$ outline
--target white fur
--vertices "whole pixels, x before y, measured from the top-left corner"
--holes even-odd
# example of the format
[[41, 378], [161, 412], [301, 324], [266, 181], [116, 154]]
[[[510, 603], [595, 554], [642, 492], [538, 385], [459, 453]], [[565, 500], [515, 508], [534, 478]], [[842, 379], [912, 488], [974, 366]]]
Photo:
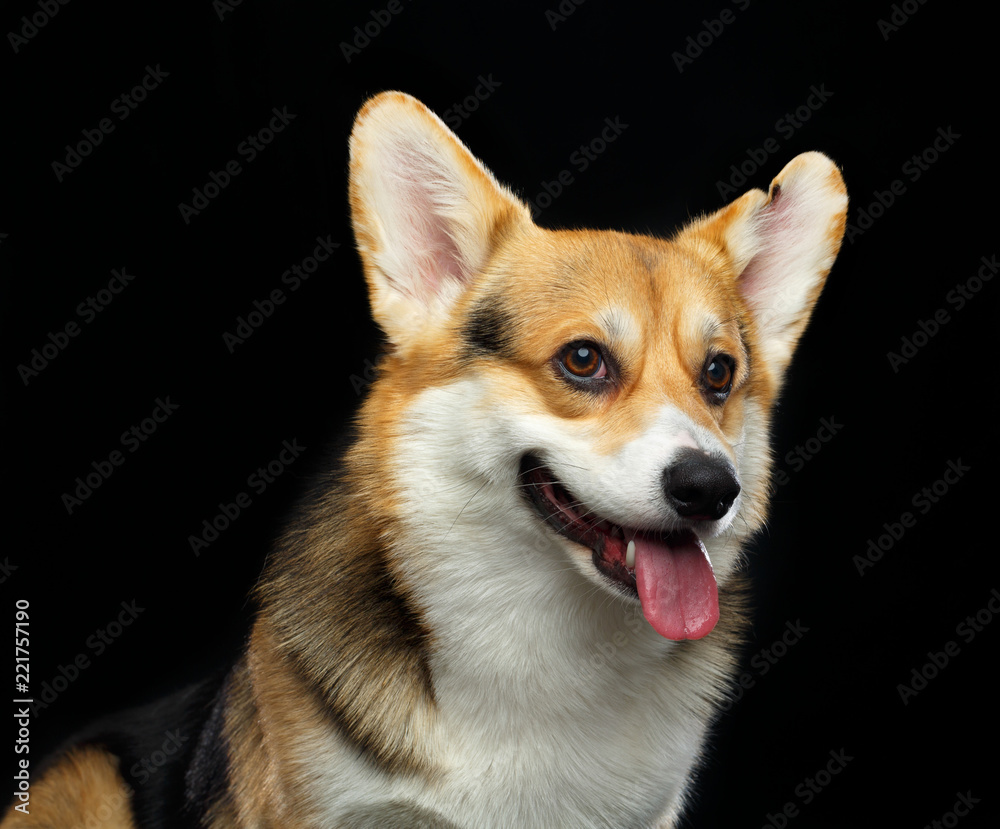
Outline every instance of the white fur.
[[[729, 231], [731, 247], [748, 262], [740, 277], [740, 288], [755, 315], [759, 334], [768, 359], [782, 370], [791, 359], [800, 329], [797, 325], [807, 319], [811, 301], [832, 266], [839, 249], [839, 235], [833, 245], [829, 232], [837, 217], [846, 211], [847, 193], [830, 185], [833, 161], [819, 152], [806, 152], [789, 162], [772, 183], [772, 197], [776, 186], [781, 187], [777, 197], [750, 215], [746, 222], [733, 224]], [[742, 198], [757, 198], [763, 194], [753, 190]]]
[[[536, 452], [574, 494], [602, 517], [629, 527], [668, 529], [661, 474], [681, 447], [694, 446], [730, 459], [743, 490], [726, 517], [699, 527], [720, 587], [736, 568], [741, 543], [763, 518], [749, 493], [762, 493], [768, 462], [766, 415], [752, 398], [744, 401], [744, 431], [731, 446], [667, 402], [651, 413], [648, 426], [615, 452], [600, 454], [594, 425], [544, 414], [545, 406], [516, 403], [474, 370], [459, 381], [422, 392], [396, 423], [391, 468], [383, 470], [401, 503], [404, 544], [391, 555], [432, 636], [431, 661], [437, 716], [431, 730], [441, 774], [433, 781], [374, 773], [334, 732], [301, 749], [313, 756], [323, 825], [337, 825], [346, 809], [404, 802], [424, 807], [459, 826], [480, 829], [550, 829], [554, 827], [636, 829], [674, 826], [713, 711], [710, 695], [726, 681], [718, 637], [681, 645], [664, 639], [644, 620], [639, 603], [615, 593], [595, 571], [588, 551], [558, 534], [536, 516], [519, 491], [518, 464], [525, 451]], [[400, 354], [428, 325], [447, 326], [452, 305], [489, 256], [490, 235], [505, 210], [528, 222], [528, 213], [426, 108], [406, 96], [387, 93], [366, 109], [352, 136], [352, 196], [360, 206], [355, 222], [376, 318]], [[782, 193], [770, 202], [762, 191], [746, 193], [725, 230], [742, 290], [756, 317], [763, 353], [753, 355], [780, 376], [837, 249], [828, 235], [845, 202], [831, 182], [832, 161], [807, 153], [791, 162], [776, 180]], [[611, 306], [598, 315], [610, 338], [641, 342], [641, 329], [624, 309]]]
[[399, 345], [429, 320], [443, 320], [448, 308], [469, 281], [483, 267], [498, 206], [503, 205], [527, 217], [527, 211], [452, 134], [436, 114], [410, 98], [410, 103], [401, 104], [390, 101], [372, 109], [356, 126], [351, 138], [351, 156], [365, 161], [353, 170], [352, 189], [368, 207], [368, 214], [354, 218], [358, 229], [370, 235], [371, 245], [363, 234], [358, 235], [359, 249], [369, 260], [373, 311], [391, 339]]
[[[654, 428], [591, 472], [592, 452], [584, 452], [587, 436], [561, 437], [555, 423], [498, 408], [484, 381], [469, 379], [423, 393], [410, 408], [398, 439], [394, 477], [405, 502], [422, 505], [408, 513], [406, 530], [418, 554], [398, 559], [434, 636], [433, 676], [440, 719], [435, 730], [445, 771], [437, 785], [426, 790], [410, 780], [383, 778], [319, 745], [314, 747], [331, 782], [330, 821], [350, 802], [370, 805], [403, 799], [429, 807], [462, 827], [563, 827], [653, 827], [677, 810], [705, 735], [707, 707], [699, 688], [722, 681], [707, 664], [699, 670], [674, 671], [669, 655], [677, 645], [661, 637], [646, 623], [638, 603], [609, 594], [581, 575], [568, 552], [573, 546], [535, 516], [517, 490], [517, 461], [521, 451], [544, 443], [552, 460], [571, 452], [574, 492], [593, 485], [596, 498], [600, 475], [611, 475], [620, 494], [607, 503], [607, 517], [621, 521], [653, 514], [635, 506], [653, 498], [651, 480], [681, 442], [672, 438], [678, 428], [705, 441], [692, 424], [665, 406]], [[738, 543], [726, 533], [705, 541], [721, 581], [734, 566]]]

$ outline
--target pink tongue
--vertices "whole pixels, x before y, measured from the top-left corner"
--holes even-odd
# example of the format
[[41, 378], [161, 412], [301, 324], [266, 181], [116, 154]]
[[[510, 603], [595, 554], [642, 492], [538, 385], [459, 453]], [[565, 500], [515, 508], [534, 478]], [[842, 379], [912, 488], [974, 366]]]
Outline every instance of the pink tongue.
[[635, 569], [638, 593], [646, 619], [659, 634], [671, 640], [697, 639], [705, 636], [713, 629], [719, 617], [717, 585], [712, 568], [702, 544], [693, 534], [685, 534], [669, 545], [660, 540], [639, 536], [635, 538]]

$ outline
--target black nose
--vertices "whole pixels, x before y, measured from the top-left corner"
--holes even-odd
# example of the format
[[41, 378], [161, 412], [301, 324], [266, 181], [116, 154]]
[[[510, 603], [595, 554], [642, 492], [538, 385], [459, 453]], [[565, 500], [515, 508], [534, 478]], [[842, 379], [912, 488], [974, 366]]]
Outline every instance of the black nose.
[[676, 460], [664, 473], [664, 489], [668, 501], [680, 515], [687, 518], [717, 520], [727, 513], [740, 491], [740, 486], [730, 465], [699, 450], [686, 449], [680, 452]]

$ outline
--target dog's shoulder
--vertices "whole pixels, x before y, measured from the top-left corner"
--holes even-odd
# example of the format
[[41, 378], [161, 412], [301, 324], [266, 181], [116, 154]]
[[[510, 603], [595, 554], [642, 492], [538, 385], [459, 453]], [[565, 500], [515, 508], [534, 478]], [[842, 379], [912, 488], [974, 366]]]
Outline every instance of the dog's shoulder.
[[165, 829], [169, 827], [200, 827], [203, 813], [225, 793], [228, 776], [228, 759], [222, 734], [227, 685], [225, 674], [219, 674], [147, 704], [98, 720], [68, 741], [66, 745], [43, 763], [37, 781], [32, 784], [30, 816], [11, 808], [0, 829], [43, 829], [72, 826], [105, 826], [117, 829]]

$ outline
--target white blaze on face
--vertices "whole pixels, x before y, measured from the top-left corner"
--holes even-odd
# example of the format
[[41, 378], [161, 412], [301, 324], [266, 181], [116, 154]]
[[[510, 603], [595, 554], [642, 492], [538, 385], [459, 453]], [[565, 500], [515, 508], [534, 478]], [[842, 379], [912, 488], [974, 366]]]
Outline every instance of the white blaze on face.
[[[727, 457], [736, 468], [736, 460], [714, 435], [696, 424], [685, 414], [671, 404], [663, 404], [649, 427], [613, 453], [602, 456], [594, 448], [598, 438], [590, 433], [593, 425], [571, 424], [553, 417], [525, 418], [522, 422], [524, 438], [561, 483], [597, 516], [631, 528], [653, 530], [670, 530], [685, 526], [668, 506], [664, 490], [664, 474], [682, 449], [696, 448], [714, 456]], [[716, 536], [727, 528], [739, 507], [738, 501], [720, 521], [705, 523], [706, 535]]]

